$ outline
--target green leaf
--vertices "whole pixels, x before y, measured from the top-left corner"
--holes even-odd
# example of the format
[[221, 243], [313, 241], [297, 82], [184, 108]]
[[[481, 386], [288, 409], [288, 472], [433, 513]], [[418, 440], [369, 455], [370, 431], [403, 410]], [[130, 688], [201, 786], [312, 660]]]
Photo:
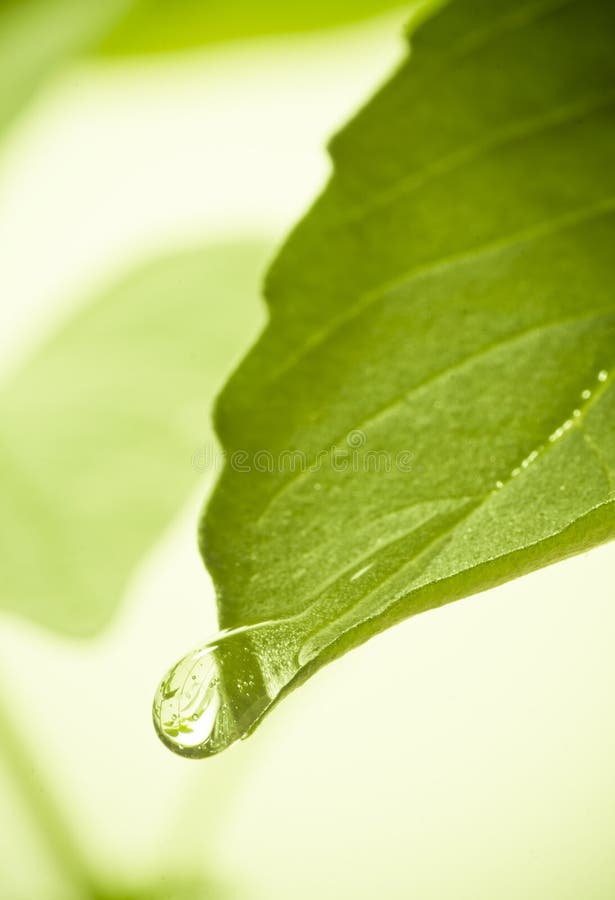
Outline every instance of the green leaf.
[[166, 0], [136, 0], [128, 12], [104, 38], [99, 49], [102, 54], [119, 55], [172, 51], [246, 37], [299, 32], [329, 27], [374, 16], [390, 9], [408, 6], [399, 0], [315, 0], [298, 0], [292, 3], [276, 0], [257, 4], [250, 0], [178, 0], [172, 3]]
[[82, 51], [98, 38], [101, 31], [106, 31], [126, 4], [126, 0], [107, 0], [103, 3], [85, 3], [81, 0], [4, 0], [0, 5], [0, 131], [7, 125], [39, 86], [66, 58]]
[[83, 0], [4, 0], [0, 5], [0, 133], [55, 71], [74, 58], [87, 54], [110, 56], [179, 51], [243, 37], [301, 31], [328, 27], [365, 18], [404, 5], [398, 0], [360, 0], [354, 3], [344, 0], [313, 3], [303, 2], [288, 4], [272, 0], [259, 7], [249, 0], [229, 2], [194, 0], [107, 0], [103, 3], [88, 3]]
[[247, 341], [255, 334], [262, 319], [256, 299], [256, 285], [268, 250], [262, 245], [250, 243], [205, 247], [154, 262], [138, 270], [84, 307], [14, 378], [0, 394], [0, 479], [3, 485], [3, 514], [0, 520], [0, 543], [3, 565], [0, 607], [70, 635], [92, 634], [107, 622], [119, 602], [130, 571], [198, 484], [201, 473], [215, 464], [208, 417], [214, 393]]
[[[209, 505], [201, 535], [203, 555], [217, 585], [220, 627], [243, 630], [212, 644], [224, 717], [201, 745], [171, 747], [189, 755], [209, 755], [249, 732], [278, 698], [330, 660], [402, 619], [482, 590], [612, 538], [615, 532], [615, 283], [612, 258], [615, 241], [615, 7], [611, 0], [524, 3], [458, 0], [435, 15], [417, 34], [412, 57], [331, 146], [336, 172], [323, 196], [288, 241], [270, 272], [266, 289], [272, 319], [266, 332], [226, 387], [217, 410], [217, 428], [231, 460]], [[167, 686], [174, 686], [194, 656], [170, 673]], [[285, 453], [305, 454], [293, 473]], [[184, 706], [175, 699], [173, 711], [181, 720]]]

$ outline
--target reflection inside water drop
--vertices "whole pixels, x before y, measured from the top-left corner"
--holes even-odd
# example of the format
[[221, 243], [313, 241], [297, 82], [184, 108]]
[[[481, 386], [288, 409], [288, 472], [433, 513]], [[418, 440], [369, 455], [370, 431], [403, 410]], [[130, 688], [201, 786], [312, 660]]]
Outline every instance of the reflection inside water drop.
[[277, 622], [258, 625], [221, 633], [206, 645], [188, 654], [169, 671], [159, 686], [153, 705], [154, 725], [161, 740], [170, 749], [183, 756], [201, 758], [219, 753], [250, 732], [290, 677], [280, 665], [271, 666], [270, 648], [279, 640], [282, 627]]
[[160, 686], [154, 706], [155, 723], [161, 728], [165, 736], [188, 748], [197, 747], [207, 741], [213, 733], [220, 706], [219, 675], [213, 647], [207, 647], [186, 657], [169, 673]]

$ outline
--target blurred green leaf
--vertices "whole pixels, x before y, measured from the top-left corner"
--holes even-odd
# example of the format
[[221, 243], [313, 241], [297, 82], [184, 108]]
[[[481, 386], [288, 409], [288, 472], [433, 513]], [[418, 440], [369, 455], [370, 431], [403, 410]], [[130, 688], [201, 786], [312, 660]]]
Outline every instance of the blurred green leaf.
[[229, 889], [213, 879], [205, 882], [201, 879], [178, 878], [173, 875], [169, 877], [162, 876], [156, 881], [152, 881], [152, 884], [136, 889], [121, 889], [99, 892], [89, 896], [83, 900], [226, 900], [232, 896]]
[[355, 4], [344, 0], [329, 2], [286, 4], [273, 0], [260, 6], [246, 0], [227, 3], [220, 0], [181, 0], [171, 3], [166, 0], [107, 0], [103, 3], [88, 3], [83, 0], [5, 0], [0, 5], [0, 133], [45, 81], [61, 65], [72, 58], [90, 53], [106, 55], [127, 55], [181, 50], [237, 38], [324, 28], [369, 17], [404, 4], [396, 0], [378, 3], [374, 0], [359, 0]]
[[114, 22], [119, 12], [126, 7], [127, 0], [107, 0], [103, 3], [87, 3], [82, 0], [4, 0], [0, 5], [0, 132], [40, 85], [65, 58], [82, 51]]
[[400, 8], [409, 5], [398, 0], [313, 0], [297, 0], [291, 3], [280, 0], [267, 0], [258, 4], [250, 0], [176, 0], [172, 3], [167, 0], [136, 0], [131, 9], [101, 41], [100, 51], [105, 54], [118, 55], [169, 51], [246, 37], [298, 32], [329, 27], [368, 18], [394, 8]]
[[[266, 289], [272, 323], [224, 390], [217, 412], [217, 428], [228, 453], [242, 452], [242, 465], [227, 466], [208, 508], [202, 531], [202, 552], [217, 585], [221, 628], [258, 625], [216, 642], [226, 719], [216, 744], [179, 751], [203, 756], [249, 730], [276, 699], [331, 659], [406, 617], [481, 590], [612, 538], [615, 533], [615, 306], [613, 251], [615, 243], [615, 5], [609, 0], [526, 3], [457, 0], [436, 15], [417, 35], [412, 57], [332, 145], [335, 174], [326, 192], [291, 237], [270, 272]], [[306, 454], [292, 466], [283, 453]]]
[[4, 497], [0, 536], [3, 570], [0, 606], [69, 635], [91, 634], [105, 624], [118, 604], [129, 573], [199, 481], [199, 472], [213, 464], [209, 416], [213, 395], [238, 354], [255, 334], [262, 317], [256, 293], [268, 249], [263, 245], [250, 243], [206, 247], [151, 263], [89, 303], [37, 353], [0, 394], [0, 474]]

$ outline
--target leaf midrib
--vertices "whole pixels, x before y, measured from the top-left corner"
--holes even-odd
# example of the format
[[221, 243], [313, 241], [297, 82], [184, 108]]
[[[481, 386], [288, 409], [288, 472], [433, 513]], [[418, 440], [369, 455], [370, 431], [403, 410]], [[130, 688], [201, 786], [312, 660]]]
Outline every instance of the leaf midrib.
[[[337, 435], [330, 443], [331, 447], [337, 446], [349, 432], [365, 428], [397, 406], [402, 405], [419, 392], [456, 372], [463, 371], [468, 365], [472, 365], [482, 358], [509, 345], [563, 326], [574, 324], [589, 324], [605, 318], [615, 318], [615, 312], [610, 305], [585, 315], [560, 318], [529, 327], [507, 335], [503, 339], [494, 341], [480, 348], [475, 352], [440, 370], [418, 382], [409, 389], [398, 395], [368, 417], [347, 427], [342, 435]], [[299, 472], [281, 486], [267, 501], [257, 520], [257, 524], [261, 525], [275, 503], [300, 484], [308, 480], [314, 474], [308, 470]]]
[[[394, 569], [374, 587], [358, 597], [344, 612], [345, 615], [358, 605], [374, 595], [410, 565], [415, 564], [440, 541], [448, 543], [458, 528], [462, 525], [476, 512], [487, 504], [493, 496], [500, 494], [530, 470], [530, 465], [521, 469], [518, 475], [509, 474], [507, 478], [501, 482], [502, 487], [496, 487], [481, 495], [477, 495], [477, 502], [471, 505], [463, 515], [437, 535], [415, 555], [406, 560]], [[374, 563], [388, 545], [354, 560], [352, 566], [339, 571], [313, 592], [309, 603], [302, 612], [302, 615], [312, 610], [317, 604], [319, 598], [326, 589], [358, 566], [364, 565], [368, 562]], [[584, 425], [587, 414], [615, 383], [615, 375], [612, 370], [606, 381], [599, 386], [581, 408], [581, 415], [564, 434], [560, 440], [565, 440], [577, 429], [584, 436]], [[546, 453], [553, 444], [547, 436], [540, 448], [537, 459]], [[404, 535], [398, 536], [397, 540], [401, 541], [409, 537], [417, 529], [411, 529]], [[610, 497], [595, 506], [597, 507], [613, 501]], [[400, 597], [391, 599], [387, 607], [396, 602]], [[411, 588], [403, 596], [409, 596], [415, 589]], [[604, 472], [611, 486], [612, 478]], [[498, 557], [491, 557], [484, 561], [489, 561]], [[470, 565], [465, 571], [475, 567]], [[330, 621], [326, 627], [331, 627]]]

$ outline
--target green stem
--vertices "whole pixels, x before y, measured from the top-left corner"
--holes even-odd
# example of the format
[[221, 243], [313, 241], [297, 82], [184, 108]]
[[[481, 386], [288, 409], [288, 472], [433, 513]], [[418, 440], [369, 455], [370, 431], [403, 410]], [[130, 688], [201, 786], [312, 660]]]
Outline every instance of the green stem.
[[39, 765], [28, 752], [28, 742], [15, 725], [11, 711], [0, 692], [0, 757], [4, 760], [26, 806], [56, 864], [77, 890], [78, 895], [90, 900], [103, 896], [98, 881], [91, 871], [44, 778]]

